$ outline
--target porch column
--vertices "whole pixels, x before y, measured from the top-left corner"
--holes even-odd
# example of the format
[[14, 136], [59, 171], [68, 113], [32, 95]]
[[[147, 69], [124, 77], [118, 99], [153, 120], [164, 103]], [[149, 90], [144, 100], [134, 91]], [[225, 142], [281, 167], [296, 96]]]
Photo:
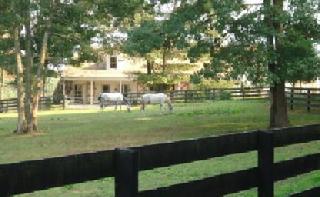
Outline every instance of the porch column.
[[63, 96], [65, 96], [65, 81], [66, 80], [62, 79], [62, 87], [63, 91], [62, 89], [63, 93]]
[[82, 104], [86, 104], [88, 101], [86, 97], [87, 97], [87, 91], [88, 91], [86, 86], [84, 83], [82, 86]]
[[121, 94], [122, 92], [122, 81], [120, 79], [120, 88], [119, 89]]
[[63, 108], [64, 110], [66, 106], [65, 97], [66, 97], [65, 94], [65, 81], [63, 78], [62, 81], [63, 79], [62, 84], [63, 98]]
[[91, 80], [90, 83], [90, 104], [93, 104], [93, 80]]

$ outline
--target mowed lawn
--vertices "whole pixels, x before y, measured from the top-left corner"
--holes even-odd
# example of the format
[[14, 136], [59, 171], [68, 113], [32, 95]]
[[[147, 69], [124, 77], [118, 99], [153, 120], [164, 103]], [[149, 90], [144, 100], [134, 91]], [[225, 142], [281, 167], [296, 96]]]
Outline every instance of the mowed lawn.
[[[17, 135], [11, 134], [15, 127], [16, 119], [16, 114], [0, 114], [0, 163], [5, 163], [85, 152], [146, 144], [190, 138], [201, 137], [258, 129], [266, 129], [268, 125], [268, 113], [269, 103], [265, 101], [242, 101], [221, 101], [193, 104], [174, 104], [174, 113], [161, 112], [158, 106], [148, 106], [145, 113], [135, 109], [130, 113], [121, 111], [79, 110], [54, 110], [41, 112], [39, 119], [41, 133], [33, 135]], [[256, 166], [256, 152], [232, 155], [225, 157], [162, 168], [151, 171], [140, 172], [140, 190], [154, 188], [216, 175], [217, 174], [224, 173]], [[24, 196], [113, 196], [113, 178], [105, 179], [67, 186], [23, 195]], [[276, 196], [287, 196], [291, 193], [301, 191], [316, 186], [320, 186], [320, 170], [309, 174], [290, 179], [276, 184]], [[306, 144], [299, 144], [283, 148], [276, 149], [275, 154], [276, 161], [288, 159], [307, 154], [319, 152], [320, 148], [320, 140]], [[289, 111], [290, 125], [296, 125], [320, 123], [320, 110], [308, 113], [303, 109]], [[231, 196], [256, 196], [255, 189], [237, 194]]]

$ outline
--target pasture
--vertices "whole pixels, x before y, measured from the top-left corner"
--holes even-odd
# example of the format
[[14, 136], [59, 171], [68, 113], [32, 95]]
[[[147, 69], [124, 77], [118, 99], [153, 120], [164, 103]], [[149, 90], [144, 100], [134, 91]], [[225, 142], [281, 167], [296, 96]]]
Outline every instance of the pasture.
[[[217, 101], [208, 103], [188, 104], [175, 104], [173, 113], [161, 112], [158, 106], [148, 106], [144, 113], [134, 109], [130, 114], [124, 111], [101, 111], [96, 109], [88, 110], [62, 110], [44, 111], [40, 113], [40, 123], [41, 133], [35, 134], [31, 136], [25, 135], [18, 136], [13, 134], [16, 119], [15, 114], [0, 114], [0, 163], [5, 163], [84, 152], [146, 144], [190, 138], [210, 136], [255, 129], [266, 129], [268, 124], [268, 101], [262, 100], [258, 101]], [[238, 154], [220, 158], [169, 167], [140, 173], [140, 190], [149, 189], [211, 176], [222, 173], [248, 168], [256, 165], [256, 152]], [[113, 182], [110, 178], [97, 181], [92, 181], [87, 183], [71, 185], [59, 188], [27, 194], [21, 196], [113, 196]], [[312, 173], [275, 184], [277, 196], [286, 196], [291, 193], [301, 191], [316, 186], [320, 186], [320, 171]], [[311, 143], [295, 145], [276, 149], [275, 161], [283, 160], [307, 154], [319, 152], [320, 141]], [[303, 109], [290, 112], [290, 121], [292, 125], [319, 123], [320, 117], [320, 111], [313, 111], [309, 113]], [[255, 190], [233, 195], [234, 196], [255, 196]]]

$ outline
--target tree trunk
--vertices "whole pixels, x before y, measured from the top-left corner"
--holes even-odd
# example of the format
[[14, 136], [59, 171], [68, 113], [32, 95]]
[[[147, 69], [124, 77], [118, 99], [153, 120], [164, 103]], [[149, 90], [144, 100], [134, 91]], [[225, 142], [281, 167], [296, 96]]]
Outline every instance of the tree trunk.
[[[287, 104], [285, 92], [285, 79], [280, 79], [280, 82], [274, 81], [270, 88], [270, 120], [269, 125], [271, 128], [280, 127], [285, 127], [289, 125], [288, 119], [287, 108]], [[273, 21], [276, 16], [268, 15], [267, 14], [266, 19], [267, 24], [271, 29], [273, 28], [278, 32], [282, 32], [282, 26], [279, 22]], [[276, 76], [280, 77], [278, 72], [281, 70], [281, 63], [278, 61], [274, 62], [269, 62], [268, 68], [270, 72]], [[273, 35], [267, 37], [268, 42], [268, 46], [270, 50], [276, 51], [279, 46], [278, 38]], [[268, 7], [275, 6], [279, 9], [283, 9], [283, 0], [264, 0], [264, 6]]]
[[151, 65], [151, 61], [149, 60], [147, 60], [147, 74], [150, 75], [151, 75], [152, 66]]
[[33, 130], [36, 131], [38, 130], [38, 111], [41, 94], [41, 87], [45, 84], [41, 83], [43, 82], [43, 77], [42, 77], [44, 65], [47, 58], [47, 52], [48, 34], [49, 34], [48, 31], [46, 31], [43, 36], [41, 53], [40, 54], [40, 64], [38, 64], [37, 71], [36, 82], [34, 88], [32, 111], [32, 118]]
[[25, 104], [25, 115], [27, 123], [27, 128], [26, 133], [32, 133], [33, 131], [32, 112], [32, 74], [33, 61], [31, 33], [31, 28], [30, 21], [31, 23], [29, 9], [27, 8], [25, 27], [26, 27], [26, 58], [25, 77], [25, 91], [26, 95]]
[[20, 42], [20, 31], [19, 27], [15, 27], [17, 28], [14, 28], [14, 44], [16, 56], [17, 68], [17, 108], [18, 118], [17, 127], [15, 132], [20, 133], [22, 133], [26, 131], [26, 124], [24, 110], [24, 96], [23, 77], [23, 66], [21, 57]]
[[162, 72], [164, 73], [165, 72], [165, 68], [167, 64], [167, 50], [164, 46], [163, 48], [162, 61]]
[[0, 100], [4, 99], [3, 98], [3, 94], [2, 91], [3, 93], [4, 81], [4, 69], [2, 68], [0, 68], [1, 72], [0, 70], [0, 78], [1, 76], [0, 85]]
[[45, 66], [47, 65], [44, 65], [43, 72], [43, 76], [42, 81], [43, 79], [42, 84], [42, 97], [45, 97], [46, 96], [45, 91], [46, 93], [46, 88], [45, 88], [47, 84], [46, 82], [47, 80], [47, 70]]
[[273, 128], [284, 127], [288, 126], [288, 125], [287, 104], [285, 92], [285, 84], [286, 83], [283, 82], [275, 84], [270, 88], [270, 99], [271, 103], [270, 110], [270, 127]]

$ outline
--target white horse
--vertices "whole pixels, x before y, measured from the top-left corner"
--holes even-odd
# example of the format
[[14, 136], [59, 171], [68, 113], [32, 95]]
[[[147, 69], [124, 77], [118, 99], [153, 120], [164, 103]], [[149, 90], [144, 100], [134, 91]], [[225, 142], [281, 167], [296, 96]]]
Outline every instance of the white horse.
[[160, 109], [162, 109], [164, 103], [168, 103], [167, 104], [169, 111], [172, 111], [173, 109], [173, 107], [171, 103], [170, 99], [166, 94], [162, 93], [146, 93], [148, 94], [143, 94], [141, 97], [141, 106], [140, 108], [143, 112], [145, 109], [145, 105], [148, 104], [154, 104], [159, 103], [160, 105]]
[[121, 103], [123, 103], [124, 99], [124, 97], [122, 93], [101, 93], [98, 98], [100, 102], [100, 108], [103, 109], [106, 105], [107, 107], [108, 103], [112, 103], [115, 104], [115, 110], [116, 110], [118, 105], [120, 104], [120, 111], [121, 109]]

